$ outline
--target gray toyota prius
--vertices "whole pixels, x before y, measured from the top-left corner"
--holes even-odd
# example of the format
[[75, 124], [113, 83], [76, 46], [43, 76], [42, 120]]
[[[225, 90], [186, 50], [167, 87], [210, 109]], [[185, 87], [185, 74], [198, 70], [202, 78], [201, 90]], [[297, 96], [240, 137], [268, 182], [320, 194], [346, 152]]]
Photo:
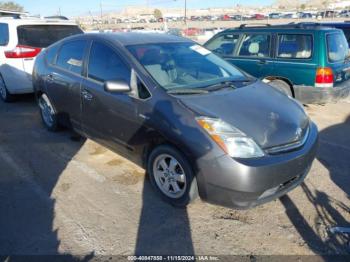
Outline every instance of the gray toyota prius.
[[234, 208], [249, 208], [277, 198], [285, 194], [303, 182], [315, 157], [318, 141], [318, 130], [297, 101], [241, 71], [201, 46], [185, 38], [163, 34], [118, 33], [114, 34], [87, 34], [70, 37], [60, 41], [41, 52], [36, 60], [33, 75], [33, 82], [44, 125], [51, 131], [55, 131], [63, 124], [69, 124], [76, 132], [101, 144], [145, 168], [155, 189], [164, 200], [176, 206], [185, 206], [199, 196], [207, 202]]

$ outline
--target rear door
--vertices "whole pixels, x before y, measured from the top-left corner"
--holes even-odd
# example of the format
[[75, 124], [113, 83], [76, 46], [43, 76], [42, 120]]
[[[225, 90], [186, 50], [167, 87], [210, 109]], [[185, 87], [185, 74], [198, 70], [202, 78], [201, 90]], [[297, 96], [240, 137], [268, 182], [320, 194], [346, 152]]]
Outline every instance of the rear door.
[[302, 33], [287, 32], [277, 34], [277, 44], [275, 54], [274, 70], [271, 76], [277, 76], [285, 78], [295, 85], [301, 85], [314, 86], [315, 74], [318, 66], [314, 61], [318, 59], [314, 49], [315, 44], [313, 34], [308, 32]]
[[54, 63], [53, 69], [45, 78], [49, 97], [53, 102], [58, 112], [68, 114], [72, 123], [76, 128], [81, 129], [81, 98], [80, 100], [81, 89], [83, 61], [84, 56], [87, 49], [88, 40], [72, 40], [61, 45]]
[[[28, 24], [24, 25], [17, 26], [18, 46], [22, 47], [23, 50], [29, 53], [30, 52], [37, 53], [38, 50], [45, 48], [54, 43], [64, 38], [69, 36], [78, 34], [83, 33], [79, 27], [75, 25], [44, 24], [33, 24], [29, 25]], [[23, 70], [31, 76], [34, 64], [35, 56], [30, 56], [22, 58]]]
[[334, 76], [334, 82], [335, 86], [339, 85], [346, 81], [349, 81], [350, 77], [350, 63], [348, 58], [349, 54], [349, 50], [347, 41], [342, 31], [336, 31], [338, 32], [326, 33], [326, 42], [327, 48], [326, 46], [327, 58], [328, 66], [332, 68]]
[[235, 53], [232, 57], [227, 57], [226, 59], [233, 64], [252, 75], [258, 78], [261, 78], [270, 75], [270, 73], [273, 69], [272, 52], [272, 35], [268, 33], [245, 33], [242, 38], [238, 47]]

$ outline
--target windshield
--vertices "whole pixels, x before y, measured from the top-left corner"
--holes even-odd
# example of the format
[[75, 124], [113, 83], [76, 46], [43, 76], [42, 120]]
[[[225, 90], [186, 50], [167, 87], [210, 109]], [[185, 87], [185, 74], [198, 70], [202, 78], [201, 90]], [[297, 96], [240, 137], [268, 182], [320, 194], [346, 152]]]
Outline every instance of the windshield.
[[84, 33], [78, 26], [70, 25], [25, 25], [17, 27], [18, 37], [18, 42], [20, 45], [24, 45], [28, 46], [35, 47], [45, 48], [54, 43], [60, 40], [69, 36]]
[[216, 84], [224, 81], [245, 80], [246, 78], [240, 71], [222, 59], [212, 53], [208, 50], [194, 43], [185, 42], [183, 43], [163, 43], [127, 46], [127, 48], [133, 55], [145, 68], [154, 79], [164, 88], [168, 90], [182, 88], [180, 89], [200, 88]]

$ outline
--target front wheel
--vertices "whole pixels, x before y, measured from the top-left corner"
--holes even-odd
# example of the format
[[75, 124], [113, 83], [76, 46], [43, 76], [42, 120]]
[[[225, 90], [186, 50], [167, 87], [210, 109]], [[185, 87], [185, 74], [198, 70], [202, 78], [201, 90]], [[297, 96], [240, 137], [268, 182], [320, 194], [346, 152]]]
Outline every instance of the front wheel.
[[38, 102], [40, 110], [41, 117], [44, 125], [48, 130], [54, 132], [58, 130], [58, 125], [57, 114], [54, 109], [49, 99], [46, 94], [43, 94], [39, 97]]
[[186, 206], [198, 197], [198, 192], [197, 183], [191, 167], [184, 155], [174, 148], [169, 146], [163, 145], [164, 146], [159, 146], [153, 150], [148, 159], [147, 169], [152, 184], [155, 189], [165, 201], [175, 206], [182, 207]]

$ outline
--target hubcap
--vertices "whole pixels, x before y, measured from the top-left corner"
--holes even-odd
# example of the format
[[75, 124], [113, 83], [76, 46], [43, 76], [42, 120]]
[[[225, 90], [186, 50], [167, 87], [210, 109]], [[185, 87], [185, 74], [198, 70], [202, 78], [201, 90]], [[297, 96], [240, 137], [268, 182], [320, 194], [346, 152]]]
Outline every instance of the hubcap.
[[50, 104], [42, 97], [40, 97], [39, 102], [39, 108], [40, 106], [42, 116], [44, 121], [46, 125], [50, 127], [52, 126], [54, 122], [53, 115], [54, 113], [52, 108]]
[[155, 160], [153, 164], [153, 171], [155, 180], [157, 185], [162, 192], [168, 197], [176, 199], [181, 197], [185, 194], [187, 184], [185, 172], [180, 164], [172, 155], [163, 154], [158, 156]]

